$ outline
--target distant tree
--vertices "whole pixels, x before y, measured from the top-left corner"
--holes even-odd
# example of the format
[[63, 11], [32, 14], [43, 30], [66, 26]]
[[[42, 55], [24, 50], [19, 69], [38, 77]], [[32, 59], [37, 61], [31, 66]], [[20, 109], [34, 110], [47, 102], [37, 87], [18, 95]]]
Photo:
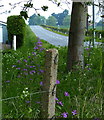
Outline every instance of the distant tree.
[[71, 17], [72, 16], [68, 15], [63, 19], [63, 25], [65, 26], [69, 26], [70, 25]]
[[45, 17], [43, 16], [37, 16], [34, 18], [35, 24], [36, 25], [38, 25], [45, 24]]
[[58, 21], [57, 25], [63, 25], [63, 21], [64, 19], [68, 14], [69, 13], [68, 10], [65, 10], [61, 13], [56, 14], [54, 13], [50, 15], [54, 16], [57, 20]]
[[102, 20], [101, 20], [95, 25], [98, 26], [102, 26]]
[[47, 20], [46, 21], [47, 26], [48, 25], [55, 26], [57, 23], [57, 19], [53, 16], [49, 16]]
[[31, 17], [30, 15], [29, 21], [29, 25], [38, 25], [45, 24], [46, 19], [45, 18], [44, 16], [39, 16], [35, 14], [34, 13]]
[[34, 15], [30, 16], [28, 23], [29, 21], [29, 25], [35, 25], [35, 20], [34, 19], [36, 16], [36, 14], [32, 14]]

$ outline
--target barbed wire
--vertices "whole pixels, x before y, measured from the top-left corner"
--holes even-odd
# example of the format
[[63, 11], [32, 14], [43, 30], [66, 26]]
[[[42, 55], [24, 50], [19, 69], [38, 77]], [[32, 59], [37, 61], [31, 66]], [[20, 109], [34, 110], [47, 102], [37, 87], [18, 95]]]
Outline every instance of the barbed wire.
[[[52, 93], [53, 91], [54, 90], [51, 91], [43, 91], [32, 93], [31, 93], [27, 96], [31, 95], [30, 96], [37, 94], [48, 93]], [[10, 98], [0, 99], [0, 101], [4, 101], [12, 99], [18, 98], [22, 96], [23, 97], [27, 97], [25, 95], [21, 95], [21, 96], [9, 97]], [[56, 91], [54, 91], [54, 92], [55, 92]]]

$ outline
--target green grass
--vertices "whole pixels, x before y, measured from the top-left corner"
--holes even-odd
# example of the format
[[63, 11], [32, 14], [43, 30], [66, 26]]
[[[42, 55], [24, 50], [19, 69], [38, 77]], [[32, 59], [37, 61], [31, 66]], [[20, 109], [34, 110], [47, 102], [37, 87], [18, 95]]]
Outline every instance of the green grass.
[[68, 36], [68, 34], [60, 33], [62, 32], [55, 31], [49, 28], [45, 28], [44, 26], [44, 29], [48, 30], [61, 35]]
[[[61, 35], [68, 36], [68, 34], [63, 33], [59, 31], [53, 30], [53, 29], [42, 26], [43, 28], [50, 31]], [[59, 27], [62, 28], [69, 29], [67, 27]], [[55, 27], [59, 28], [58, 27], [58, 26], [54, 26]], [[52, 26], [52, 27], [53, 27], [53, 26]]]
[[[96, 30], [102, 30], [102, 26], [96, 26]], [[89, 26], [89, 29], [92, 29], [92, 26]]]
[[[68, 114], [68, 118], [84, 118], [82, 119], [91, 118], [101, 118], [102, 114], [102, 101], [103, 103], [102, 96], [102, 67], [103, 63], [102, 59], [102, 48], [100, 47], [96, 48], [84, 49], [85, 67], [83, 70], [78, 71], [68, 72], [66, 71], [67, 51], [67, 47], [56, 47], [43, 40], [41, 40], [43, 45], [38, 48], [40, 49], [33, 49], [37, 44], [37, 39], [36, 37], [30, 29], [31, 28], [27, 27], [24, 46], [20, 48], [16, 51], [11, 50], [3, 51], [4, 55], [3, 56], [3, 64], [2, 62], [3, 70], [2, 74], [3, 80], [2, 79], [3, 90], [3, 99], [11, 97], [20, 96], [20, 97], [14, 99], [6, 100], [2, 102], [3, 108], [3, 118], [36, 118], [40, 118], [40, 106], [39, 102], [41, 97], [41, 94], [28, 95], [28, 93], [34, 93], [41, 90], [41, 86], [40, 83], [43, 79], [43, 73], [39, 70], [44, 70], [44, 62], [45, 50], [51, 48], [57, 48], [59, 52], [58, 73], [58, 79], [61, 83], [57, 85], [57, 95], [56, 95], [59, 100], [58, 101], [62, 101], [63, 105], [64, 106], [60, 106], [57, 102], [56, 105], [56, 116], [61, 116], [62, 113], [67, 112]], [[76, 115], [72, 115], [72, 110], [77, 110], [77, 114]], [[69, 93], [69, 96], [65, 96], [64, 93], [65, 91]], [[36, 71], [32, 74], [30, 74], [30, 73], [32, 70]], [[42, 46], [45, 49], [41, 50]], [[27, 97], [22, 96], [27, 94]], [[17, 66], [12, 66], [15, 65]]]

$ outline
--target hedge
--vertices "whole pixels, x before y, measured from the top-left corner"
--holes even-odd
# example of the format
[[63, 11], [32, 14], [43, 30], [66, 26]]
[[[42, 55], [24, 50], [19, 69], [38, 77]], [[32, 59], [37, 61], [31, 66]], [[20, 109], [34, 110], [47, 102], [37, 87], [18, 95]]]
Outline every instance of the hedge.
[[18, 15], [13, 15], [15, 16], [10, 16], [7, 18], [7, 22], [8, 36], [9, 41], [11, 45], [12, 48], [13, 39], [13, 35], [16, 35], [17, 39], [16, 38], [17, 42], [17, 48], [21, 47], [23, 45], [23, 41], [25, 32], [25, 27], [26, 25], [24, 19], [23, 20], [22, 16]]
[[69, 30], [67, 29], [55, 27], [46, 25], [41, 25], [42, 27], [49, 28], [54, 31], [58, 31], [64, 33], [64, 34], [68, 34], [69, 32]]
[[[101, 33], [102, 38], [104, 38], [104, 30], [95, 30], [95, 37], [99, 38], [99, 37]], [[88, 36], [92, 36], [93, 34], [93, 29], [91, 29], [87, 31], [86, 34]]]
[[[57, 31], [68, 34], [69, 32], [69, 30], [67, 29], [60, 28], [46, 25], [41, 25], [42, 27], [49, 28], [55, 31]], [[100, 38], [99, 37], [101, 33], [102, 38], [104, 38], [104, 30], [95, 30], [95, 34], [96, 38]], [[89, 37], [93, 36], [93, 30], [92, 29], [88, 30], [86, 33], [85, 32], [86, 36], [91, 36]]]

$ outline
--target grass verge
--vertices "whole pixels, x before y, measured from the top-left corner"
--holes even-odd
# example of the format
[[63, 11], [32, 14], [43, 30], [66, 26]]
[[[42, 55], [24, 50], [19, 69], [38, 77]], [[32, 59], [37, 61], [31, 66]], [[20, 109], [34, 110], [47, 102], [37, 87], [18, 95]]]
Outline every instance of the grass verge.
[[[3, 110], [2, 114], [3, 118], [14, 118], [12, 119], [19, 118], [17, 119], [24, 118], [41, 118], [40, 114], [41, 100], [41, 94], [36, 94], [30, 95], [30, 93], [40, 92], [41, 90], [41, 83], [43, 79], [44, 69], [44, 60], [45, 50], [50, 48], [54, 48], [56, 46], [51, 45], [43, 40], [42, 41], [38, 41], [36, 37], [30, 29], [31, 28], [27, 27], [26, 34], [25, 42], [23, 47], [20, 48], [16, 51], [11, 50], [11, 51], [4, 52], [3, 57], [3, 62], [2, 64], [3, 68], [2, 77], [3, 75], [2, 86], [3, 94], [2, 98], [5, 99], [2, 104], [3, 104]], [[57, 93], [56, 98], [57, 96], [56, 105], [56, 116], [63, 119], [66, 113], [66, 117], [71, 118], [84, 118], [82, 119], [90, 118], [94, 119], [97, 118], [101, 118], [102, 116], [102, 100], [103, 102], [102, 95], [102, 60], [102, 48], [100, 47], [96, 48], [84, 49], [84, 56], [85, 68], [78, 71], [72, 71], [67, 73], [66, 69], [67, 53], [67, 47], [57, 47], [57, 48], [59, 52], [58, 75]], [[19, 96], [19, 97], [11, 99], [7, 99], [5, 98], [16, 97], [14, 96]]]

